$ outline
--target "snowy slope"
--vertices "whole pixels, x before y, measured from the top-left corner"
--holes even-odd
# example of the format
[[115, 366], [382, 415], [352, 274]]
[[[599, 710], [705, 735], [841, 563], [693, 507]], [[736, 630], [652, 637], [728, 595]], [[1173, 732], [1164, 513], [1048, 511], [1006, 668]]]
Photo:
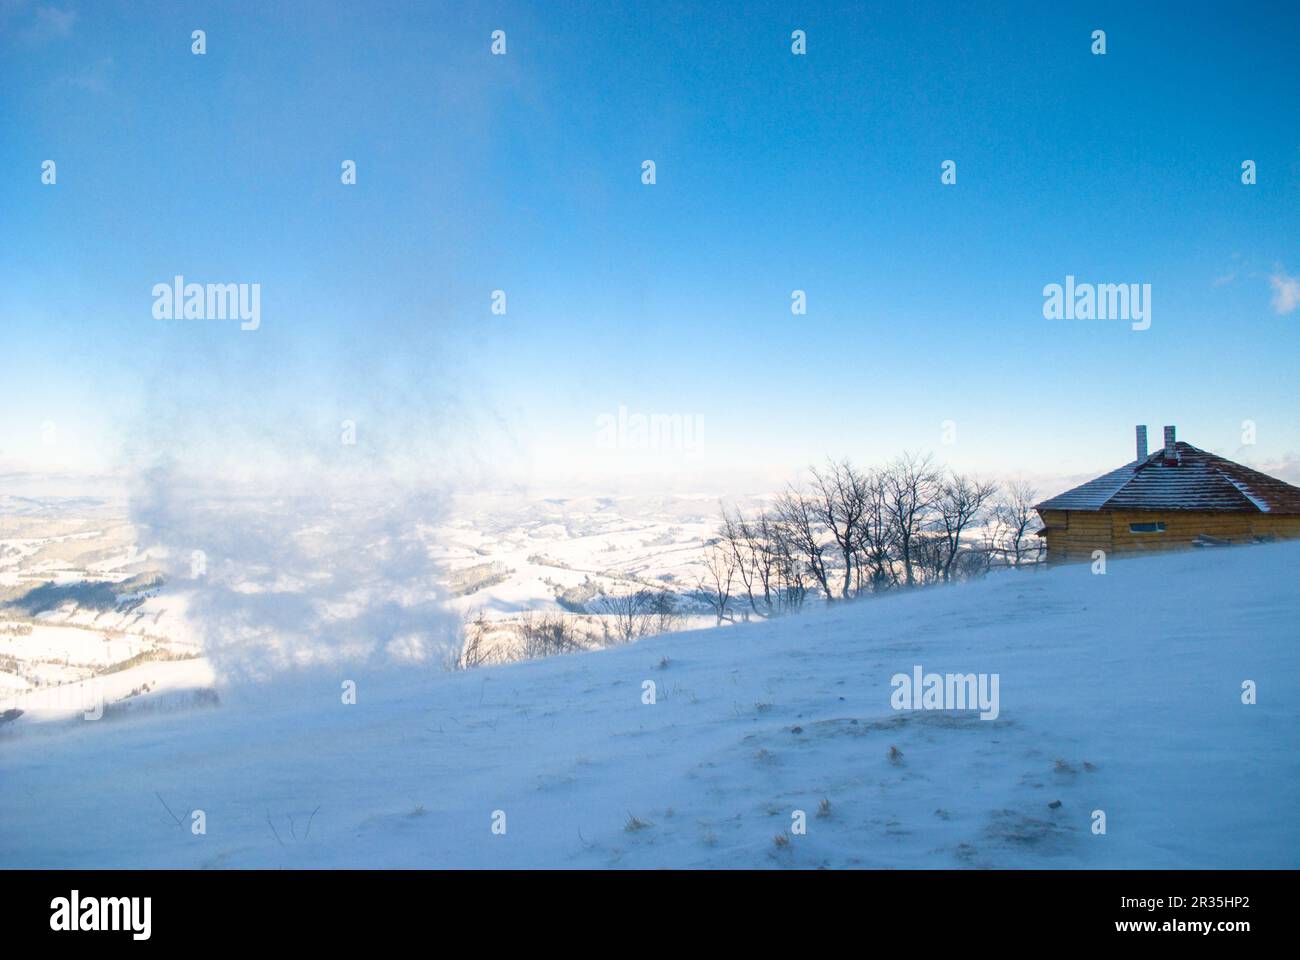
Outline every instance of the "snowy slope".
[[[721, 503], [716, 497], [614, 497], [554, 498], [521, 502], [518, 498], [478, 495], [459, 497], [446, 523], [433, 530], [431, 549], [449, 574], [450, 608], [462, 613], [482, 610], [491, 616], [503, 616], [531, 609], [560, 609], [557, 594], [589, 583], [614, 595], [647, 588], [689, 593], [702, 569], [703, 543], [717, 534]], [[469, 576], [477, 572], [481, 585]]]
[[[422, 667], [389, 673], [334, 672], [221, 691], [221, 705], [0, 732], [0, 866], [330, 867], [1085, 866], [1300, 866], [1300, 595], [1300, 543], [1112, 561], [1104, 577], [1083, 566], [994, 576], [982, 582], [841, 606], [782, 621], [660, 637], [626, 648], [453, 674]], [[1000, 716], [892, 710], [890, 678], [919, 664], [927, 671], [999, 674]], [[795, 810], [807, 811], [808, 833], [778, 844]], [[357, 704], [340, 703], [341, 680], [357, 681]], [[1242, 681], [1258, 683], [1258, 704], [1241, 704]], [[1107, 834], [1092, 835], [1090, 813], [1105, 810]], [[188, 830], [194, 808], [206, 815], [206, 836]], [[646, 680], [657, 684], [657, 704], [641, 703]], [[494, 810], [506, 814], [505, 835], [491, 832]]]

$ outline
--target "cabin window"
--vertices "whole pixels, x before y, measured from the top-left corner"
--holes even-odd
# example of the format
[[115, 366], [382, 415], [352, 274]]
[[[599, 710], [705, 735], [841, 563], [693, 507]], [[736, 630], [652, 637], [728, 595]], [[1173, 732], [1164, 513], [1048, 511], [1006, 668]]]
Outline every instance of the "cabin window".
[[1129, 527], [1131, 533], [1150, 533], [1165, 532], [1166, 527], [1164, 521], [1156, 521], [1154, 522], [1140, 522], [1130, 523]]

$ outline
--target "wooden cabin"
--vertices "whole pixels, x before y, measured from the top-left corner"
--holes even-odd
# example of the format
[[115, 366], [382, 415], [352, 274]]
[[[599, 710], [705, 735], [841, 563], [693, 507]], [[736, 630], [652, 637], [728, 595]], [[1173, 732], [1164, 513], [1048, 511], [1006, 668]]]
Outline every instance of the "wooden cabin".
[[1107, 556], [1151, 552], [1189, 547], [1247, 543], [1300, 537], [1300, 488], [1175, 439], [1175, 427], [1164, 427], [1164, 447], [1148, 455], [1145, 425], [1136, 428], [1136, 460], [1035, 506], [1045, 526], [1038, 534], [1046, 539], [1048, 562], [1090, 561], [1094, 550], [1104, 550]]

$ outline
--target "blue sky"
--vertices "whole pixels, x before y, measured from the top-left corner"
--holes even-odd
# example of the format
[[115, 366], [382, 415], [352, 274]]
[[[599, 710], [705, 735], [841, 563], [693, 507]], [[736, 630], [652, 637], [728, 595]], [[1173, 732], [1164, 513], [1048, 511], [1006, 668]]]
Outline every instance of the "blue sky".
[[[760, 485], [829, 454], [870, 464], [906, 449], [931, 449], [955, 467], [999, 474], [1088, 475], [1130, 459], [1132, 423], [1174, 424], [1189, 442], [1286, 473], [1300, 452], [1296, 366], [1300, 319], [1300, 9], [1292, 4], [935, 4], [433, 4], [0, 2], [0, 370], [7, 413], [0, 424], [0, 468], [128, 471], [159, 455], [214, 470], [268, 462], [313, 466], [373, 455], [415, 471], [456, 464], [481, 482]], [[250, 333], [225, 320], [155, 320], [151, 288], [179, 273], [192, 281], [261, 283], [262, 328]], [[1085, 282], [1152, 284], [1152, 328], [1134, 332], [1125, 321], [1044, 320], [1042, 288], [1070, 274]], [[600, 450], [595, 421], [618, 410], [699, 417], [703, 439], [692, 451]], [[357, 447], [339, 451], [339, 423], [357, 422]], [[793, 29], [807, 31], [807, 56], [790, 54]], [[1242, 449], [1241, 421], [1256, 422], [1258, 444]], [[506, 30], [507, 55], [490, 55], [492, 30]], [[956, 160], [958, 184], [940, 184], [940, 163]], [[807, 291], [807, 315], [790, 314], [793, 289]], [[358, 183], [340, 184], [342, 160], [357, 161]], [[490, 313], [492, 290], [506, 290], [508, 314]], [[1092, 29], [1106, 30], [1107, 54], [1090, 53]], [[206, 30], [207, 54], [191, 54], [191, 30]], [[57, 161], [57, 185], [41, 184], [43, 160]], [[1240, 164], [1255, 160], [1259, 183], [1242, 185]], [[644, 159], [656, 161], [657, 183], [641, 184]], [[941, 444], [942, 422], [956, 423], [956, 443]]]

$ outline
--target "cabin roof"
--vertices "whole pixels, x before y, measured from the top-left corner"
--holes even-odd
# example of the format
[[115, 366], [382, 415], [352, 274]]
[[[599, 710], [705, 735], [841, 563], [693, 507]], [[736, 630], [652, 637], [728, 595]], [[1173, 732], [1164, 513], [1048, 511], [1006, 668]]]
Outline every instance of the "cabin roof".
[[1174, 459], [1167, 459], [1165, 449], [1161, 447], [1141, 461], [1132, 462], [1036, 505], [1036, 510], [1173, 510], [1300, 514], [1300, 488], [1182, 442], [1174, 444]]

